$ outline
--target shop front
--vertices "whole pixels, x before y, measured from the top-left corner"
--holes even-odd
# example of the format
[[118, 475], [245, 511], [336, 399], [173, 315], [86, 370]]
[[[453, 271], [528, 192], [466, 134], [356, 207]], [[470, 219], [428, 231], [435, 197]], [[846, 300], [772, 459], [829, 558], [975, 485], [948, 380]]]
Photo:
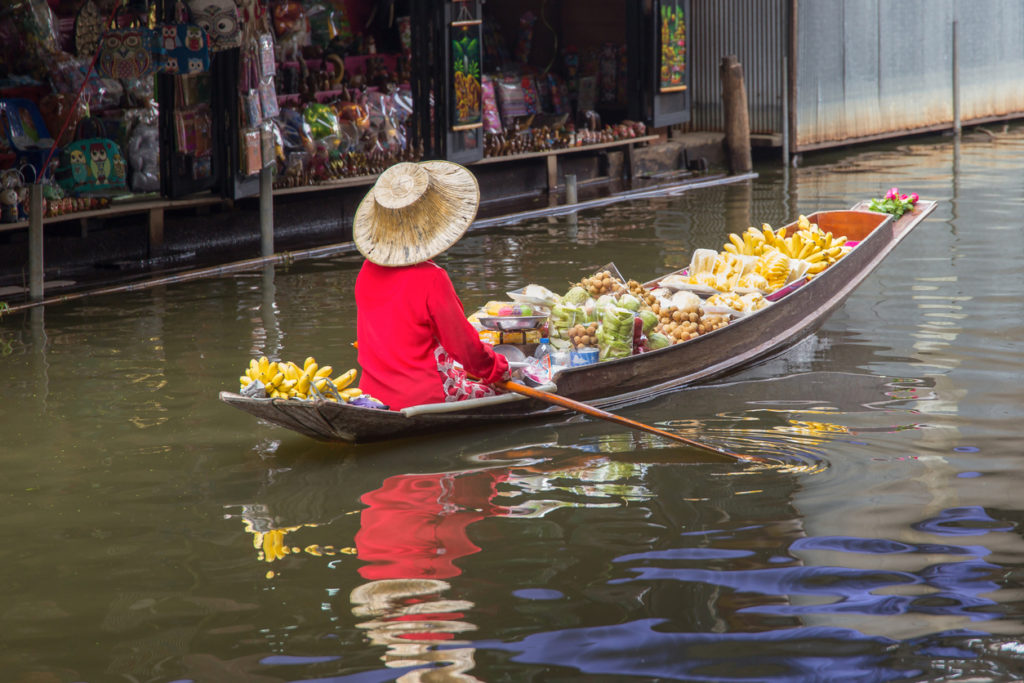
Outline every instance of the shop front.
[[26, 226], [29, 210], [25, 185], [43, 179], [46, 222], [147, 213], [151, 246], [163, 238], [164, 214], [208, 204], [245, 209], [244, 199], [258, 194], [261, 170], [272, 172], [275, 203], [286, 207], [308, 192], [335, 192], [332, 240], [342, 239], [355, 202], [381, 171], [396, 162], [441, 157], [472, 166], [479, 177], [485, 201], [541, 193], [556, 195], [565, 174], [574, 173], [584, 182], [629, 175], [631, 149], [657, 140], [667, 127], [690, 120], [686, 39], [689, 0], [528, 0], [387, 0], [16, 0], [1, 11], [0, 86], [5, 136], [0, 161], [5, 187], [2, 231]]

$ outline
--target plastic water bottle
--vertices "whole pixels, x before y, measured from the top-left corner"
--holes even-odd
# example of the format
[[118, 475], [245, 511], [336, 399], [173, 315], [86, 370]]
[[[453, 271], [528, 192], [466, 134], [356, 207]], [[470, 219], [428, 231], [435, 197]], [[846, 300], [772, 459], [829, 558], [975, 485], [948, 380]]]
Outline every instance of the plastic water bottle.
[[542, 337], [534, 353], [534, 358], [542, 365], [550, 366], [549, 356], [554, 350], [548, 337]]

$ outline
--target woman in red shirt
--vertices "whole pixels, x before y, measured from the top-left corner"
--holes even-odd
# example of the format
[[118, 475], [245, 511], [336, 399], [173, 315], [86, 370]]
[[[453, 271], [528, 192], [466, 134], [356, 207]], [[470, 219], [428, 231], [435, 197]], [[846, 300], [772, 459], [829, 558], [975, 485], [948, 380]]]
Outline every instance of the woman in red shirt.
[[[475, 217], [479, 202], [479, 187], [473, 174], [462, 166], [444, 161], [396, 164], [383, 172], [356, 210], [353, 233], [356, 246], [366, 259], [356, 281], [358, 360], [362, 370], [360, 388], [396, 410], [412, 405], [460, 400], [495, 394], [491, 382], [508, 377], [508, 361], [481, 341], [475, 329], [470, 325], [447, 272], [430, 260], [459, 240]], [[481, 381], [470, 381], [466, 373]]]

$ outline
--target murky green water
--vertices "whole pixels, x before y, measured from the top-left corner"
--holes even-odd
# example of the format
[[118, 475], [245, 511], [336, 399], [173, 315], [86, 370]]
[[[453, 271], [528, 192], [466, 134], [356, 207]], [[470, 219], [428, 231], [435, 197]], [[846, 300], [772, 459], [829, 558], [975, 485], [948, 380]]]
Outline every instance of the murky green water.
[[611, 261], [640, 281], [686, 264], [693, 248], [720, 245], [728, 232], [766, 221], [776, 225], [817, 208], [844, 208], [896, 186], [940, 202], [939, 207], [815, 335], [779, 357], [704, 388], [682, 391], [624, 411], [629, 416], [732, 449], [782, 454], [794, 465], [781, 471], [728, 462], [603, 423], [575, 419], [355, 448], [320, 444], [253, 419], [216, 401], [258, 352], [298, 360], [310, 355], [341, 370], [355, 364], [352, 289], [359, 262], [351, 257], [66, 304], [0, 319], [4, 474], [0, 488], [0, 575], [7, 592], [0, 610], [0, 678], [6, 681], [259, 681], [783, 680], [1010, 679], [1024, 668], [1024, 511], [1021, 439], [1024, 333], [1019, 300], [1024, 284], [1020, 166], [1024, 135], [1019, 127], [996, 139], [977, 134], [960, 146], [939, 138], [822, 158], [794, 172], [766, 167], [757, 181], [613, 207], [471, 234], [443, 259], [468, 306], [533, 281], [559, 289], [588, 269]]

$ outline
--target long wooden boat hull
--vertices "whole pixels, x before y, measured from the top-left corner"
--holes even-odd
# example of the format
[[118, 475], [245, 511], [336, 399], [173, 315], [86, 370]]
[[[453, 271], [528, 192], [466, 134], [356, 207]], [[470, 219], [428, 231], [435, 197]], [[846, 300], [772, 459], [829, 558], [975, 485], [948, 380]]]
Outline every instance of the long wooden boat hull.
[[[556, 376], [557, 394], [606, 408], [633, 403], [730, 373], [785, 350], [817, 329], [860, 283], [869, 276], [893, 249], [935, 208], [935, 202], [919, 201], [914, 211], [895, 221], [891, 215], [867, 211], [863, 203], [849, 210], [815, 212], [807, 217], [823, 230], [860, 242], [850, 253], [809, 282], [756, 313], [732, 321], [729, 325], [681, 344], [625, 358], [565, 370]], [[514, 396], [393, 411], [365, 409], [335, 402], [248, 398], [232, 392], [221, 392], [220, 400], [267, 421], [319, 440], [357, 443], [382, 440], [484, 424], [549, 416], [565, 411], [531, 399]], [[658, 279], [646, 284], [655, 287]]]

